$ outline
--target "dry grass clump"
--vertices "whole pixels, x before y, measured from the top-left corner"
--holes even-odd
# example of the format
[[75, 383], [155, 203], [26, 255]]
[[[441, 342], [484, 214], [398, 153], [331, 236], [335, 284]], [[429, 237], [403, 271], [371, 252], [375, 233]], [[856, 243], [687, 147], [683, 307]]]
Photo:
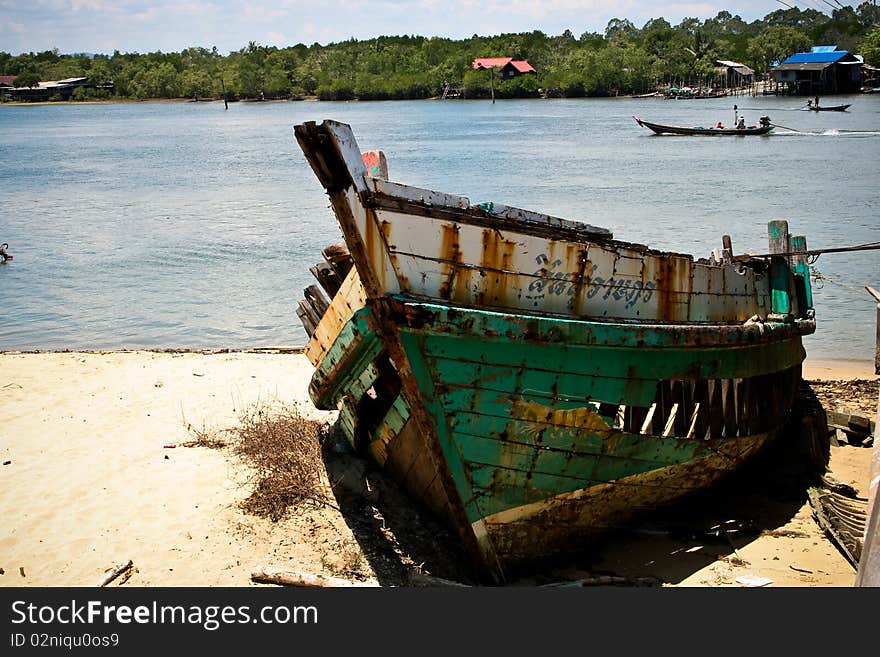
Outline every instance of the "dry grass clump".
[[329, 504], [329, 489], [323, 476], [325, 471], [322, 455], [322, 445], [330, 430], [326, 423], [306, 417], [297, 406], [284, 405], [277, 409], [257, 406], [242, 412], [238, 426], [227, 431], [233, 436], [232, 450], [254, 470], [248, 482], [254, 489], [242, 503], [242, 508], [249, 513], [277, 521], [291, 508], [295, 509], [305, 504]]
[[228, 431], [213, 428], [203, 427], [199, 429], [188, 424], [187, 429], [191, 436], [193, 436], [193, 440], [181, 443], [182, 447], [203, 447], [213, 449], [221, 449], [227, 446], [230, 440], [221, 436]]

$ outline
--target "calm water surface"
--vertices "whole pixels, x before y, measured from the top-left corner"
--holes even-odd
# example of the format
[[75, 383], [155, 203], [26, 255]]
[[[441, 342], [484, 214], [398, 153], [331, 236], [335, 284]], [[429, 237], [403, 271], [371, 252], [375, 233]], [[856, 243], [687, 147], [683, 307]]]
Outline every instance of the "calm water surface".
[[[2, 203], [0, 242], [8, 242], [14, 260], [0, 266], [0, 350], [108, 349], [145, 347], [236, 348], [305, 344], [306, 337], [295, 313], [303, 288], [314, 282], [307, 269], [321, 260], [321, 248], [341, 237], [327, 199], [292, 136], [295, 123], [332, 118], [352, 124], [362, 150], [384, 149], [393, 180], [467, 196], [474, 202], [491, 200], [608, 227], [619, 238], [705, 257], [729, 233], [736, 252], [766, 252], [766, 222], [788, 218], [792, 234], [806, 234], [809, 248], [825, 248], [879, 241], [880, 95], [827, 98], [827, 102], [852, 102], [849, 112], [808, 113], [800, 99], [768, 97], [678, 101], [650, 99], [478, 101], [230, 103], [155, 103], [20, 107], [0, 106]], [[804, 341], [810, 358], [872, 360], [875, 340], [875, 304], [863, 286], [880, 286], [880, 251], [822, 255], [814, 265], [821, 276], [814, 298], [819, 328]], [[748, 138], [656, 136], [635, 124], [633, 114], [654, 121], [693, 125], [732, 124], [734, 102], [751, 125], [766, 113], [774, 123], [798, 130]]]

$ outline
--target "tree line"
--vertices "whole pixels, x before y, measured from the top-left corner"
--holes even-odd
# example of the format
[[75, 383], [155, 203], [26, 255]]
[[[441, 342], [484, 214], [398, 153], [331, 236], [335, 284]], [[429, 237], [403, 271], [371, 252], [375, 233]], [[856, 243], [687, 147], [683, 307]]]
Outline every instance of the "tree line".
[[[540, 31], [472, 37], [460, 40], [417, 36], [383, 36], [371, 39], [278, 48], [254, 43], [223, 56], [214, 48], [192, 47], [177, 53], [60, 54], [57, 50], [15, 55], [0, 51], [0, 75], [16, 75], [15, 86], [34, 86], [37, 82], [87, 76], [95, 88], [78, 88], [73, 99], [111, 98], [124, 99], [220, 99], [293, 99], [312, 96], [324, 100], [421, 99], [440, 95], [448, 82], [457, 86], [464, 98], [487, 97], [491, 90], [498, 97], [558, 96], [562, 97], [607, 96], [646, 93], [668, 84], [711, 82], [717, 59], [738, 61], [753, 68], [758, 76], [765, 75], [774, 63], [814, 45], [833, 45], [863, 56], [868, 64], [880, 65], [880, 8], [868, 0], [857, 7], [836, 8], [830, 16], [817, 10], [792, 8], [777, 10], [750, 24], [724, 10], [711, 19], [687, 18], [674, 26], [662, 18], [652, 19], [639, 29], [629, 19], [611, 19], [603, 33], [547, 35]], [[539, 73], [505, 80], [490, 79], [487, 71], [472, 71], [471, 62], [476, 57], [510, 57], [527, 60]]]

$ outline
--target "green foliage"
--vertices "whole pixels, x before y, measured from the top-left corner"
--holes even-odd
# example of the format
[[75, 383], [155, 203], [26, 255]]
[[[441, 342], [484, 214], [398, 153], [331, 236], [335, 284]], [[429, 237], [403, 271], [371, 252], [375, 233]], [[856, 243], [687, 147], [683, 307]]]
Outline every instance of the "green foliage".
[[40, 81], [40, 75], [33, 70], [26, 70], [19, 73], [13, 82], [13, 86], [18, 87], [32, 87], [37, 85]]
[[860, 45], [860, 49], [861, 53], [864, 57], [866, 62], [875, 66], [880, 66], [880, 27], [876, 27], [865, 36]]
[[754, 62], [756, 71], [765, 72], [775, 60], [781, 61], [795, 53], [807, 51], [811, 43], [809, 37], [797, 28], [781, 25], [776, 25], [767, 28], [759, 35], [751, 40], [748, 50], [749, 57]]
[[[87, 76], [92, 84], [112, 88], [116, 98], [220, 98], [225, 91], [230, 99], [280, 99], [313, 96], [328, 100], [383, 100], [440, 96], [446, 83], [460, 84], [465, 98], [487, 98], [494, 92], [498, 98], [549, 96], [604, 96], [647, 92], [661, 84], [713, 79], [716, 59], [730, 59], [746, 63], [763, 75], [772, 61], [819, 44], [833, 44], [865, 55], [867, 62], [880, 63], [879, 10], [871, 0], [866, 0], [856, 8], [840, 6], [829, 15], [813, 9], [784, 8], [749, 24], [726, 10], [705, 21], [687, 17], [674, 27], [662, 17], [648, 20], [641, 30], [626, 18], [611, 18], [602, 34], [587, 31], [577, 37], [569, 30], [554, 36], [538, 31], [472, 37], [460, 40], [417, 36], [386, 36], [360, 41], [353, 39], [338, 43], [268, 47], [253, 41], [224, 57], [215, 48], [191, 47], [177, 53], [114, 53], [110, 55], [66, 55], [54, 50], [15, 56], [0, 51], [0, 75], [18, 75], [15, 85], [31, 86], [39, 81]], [[491, 85], [488, 71], [473, 71], [470, 64], [475, 57], [510, 57], [528, 60], [538, 72], [503, 80], [497, 77]], [[109, 96], [105, 89], [87, 89], [74, 95], [77, 100]]]

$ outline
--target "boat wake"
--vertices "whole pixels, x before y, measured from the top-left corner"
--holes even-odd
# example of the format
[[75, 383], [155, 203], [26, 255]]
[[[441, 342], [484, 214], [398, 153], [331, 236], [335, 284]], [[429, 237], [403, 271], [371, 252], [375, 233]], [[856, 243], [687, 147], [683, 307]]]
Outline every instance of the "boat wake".
[[824, 135], [841, 136], [880, 136], [880, 130], [852, 130], [839, 129], [835, 130], [830, 130], [820, 133]]
[[797, 135], [820, 136], [843, 137], [873, 137], [880, 136], [880, 130], [858, 130], [830, 129], [818, 131], [801, 130], [774, 124], [775, 131], [773, 136], [792, 136]]

